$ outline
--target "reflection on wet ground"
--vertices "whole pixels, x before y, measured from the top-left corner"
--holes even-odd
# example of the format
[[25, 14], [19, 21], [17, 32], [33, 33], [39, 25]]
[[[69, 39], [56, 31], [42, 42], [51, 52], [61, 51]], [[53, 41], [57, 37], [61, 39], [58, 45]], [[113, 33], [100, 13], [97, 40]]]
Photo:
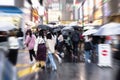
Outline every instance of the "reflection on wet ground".
[[[42, 71], [40, 70], [39, 72], [31, 73], [25, 76], [20, 78], [19, 80], [115, 80], [114, 78], [116, 74], [116, 72], [118, 68], [119, 67], [115, 65], [117, 64], [113, 64], [113, 67], [112, 68], [108, 67], [100, 67], [95, 63], [88, 63], [80, 62], [76, 63], [68, 62], [63, 62], [62, 64], [58, 64], [58, 62], [56, 59], [57, 67], [58, 67], [57, 71], [46, 70]], [[20, 58], [19, 63], [29, 63], [29, 56], [28, 56], [24, 59], [22, 60], [24, 60], [23, 62]], [[25, 56], [25, 55], [29, 55], [27, 54], [21, 54], [19, 54], [24, 56], [18, 56], [20, 57], [18, 58]], [[18, 67], [18, 70], [19, 68], [21, 72], [21, 70], [20, 68], [22, 67]], [[25, 65], [28, 66], [30, 65]], [[24, 70], [23, 72], [25, 72]]]
[[[114, 72], [112, 68], [104, 67], [99, 68], [101, 67], [99, 67], [95, 64], [91, 64], [77, 63], [63, 63], [62, 65], [58, 66], [58, 70], [56, 71], [49, 71], [47, 70], [40, 72], [37, 73], [37, 80], [114, 80], [113, 77]], [[31, 80], [33, 80], [32, 78]]]

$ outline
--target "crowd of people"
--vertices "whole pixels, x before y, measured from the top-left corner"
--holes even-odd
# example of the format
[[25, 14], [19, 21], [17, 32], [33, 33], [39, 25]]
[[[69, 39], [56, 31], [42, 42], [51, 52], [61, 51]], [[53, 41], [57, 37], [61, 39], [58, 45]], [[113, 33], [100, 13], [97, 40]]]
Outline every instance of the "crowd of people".
[[[22, 32], [21, 27], [16, 33], [13, 31], [10, 32], [8, 40], [9, 44], [9, 54], [7, 55], [10, 62], [14, 65], [16, 65], [17, 61], [18, 50], [21, 49], [25, 49], [26, 46], [29, 52], [30, 60], [30, 64], [37, 63], [38, 68], [39, 67], [41, 67], [44, 69], [48, 67], [51, 67], [52, 70], [57, 70], [56, 62], [54, 57], [56, 57], [59, 63], [66, 62], [64, 61], [71, 62], [79, 62], [81, 59], [82, 58], [85, 63], [89, 63], [93, 62], [98, 63], [98, 45], [101, 43], [111, 44], [109, 36], [96, 36], [90, 35], [86, 36], [82, 36], [82, 33], [76, 29], [74, 30], [76, 31], [68, 31], [68, 34], [63, 34], [61, 30], [54, 32], [49, 30], [45, 30], [38, 28], [37, 27], [36, 32], [34, 32], [30, 29], [28, 29], [25, 33], [25, 34]], [[14, 52], [14, 56], [13, 54]]]

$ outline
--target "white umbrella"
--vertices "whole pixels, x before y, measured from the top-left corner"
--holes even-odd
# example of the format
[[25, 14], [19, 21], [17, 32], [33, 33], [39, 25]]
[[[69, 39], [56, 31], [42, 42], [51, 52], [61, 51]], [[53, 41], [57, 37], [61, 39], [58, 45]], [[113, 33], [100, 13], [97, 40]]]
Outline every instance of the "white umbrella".
[[94, 35], [104, 36], [111, 35], [116, 35], [120, 34], [120, 23], [116, 23], [112, 22], [107, 24], [106, 24], [100, 27], [96, 33]]
[[91, 29], [90, 29], [82, 33], [84, 34], [81, 35], [90, 35], [96, 33], [98, 29], [93, 29], [95, 28]]
[[0, 31], [8, 31], [16, 28], [17, 27], [12, 24], [13, 23], [7, 22], [0, 22]]
[[95, 28], [92, 26], [84, 26], [83, 30], [87, 30]]

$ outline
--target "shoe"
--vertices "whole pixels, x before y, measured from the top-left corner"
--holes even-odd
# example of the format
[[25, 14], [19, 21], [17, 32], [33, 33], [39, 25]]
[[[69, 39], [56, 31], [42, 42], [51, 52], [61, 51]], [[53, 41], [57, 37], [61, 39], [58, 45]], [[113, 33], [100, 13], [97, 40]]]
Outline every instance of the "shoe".
[[91, 60], [88, 60], [88, 63], [91, 63]]
[[29, 64], [33, 64], [34, 62], [35, 61], [30, 61]]
[[52, 69], [52, 71], [57, 71], [57, 69]]
[[64, 53], [63, 52], [60, 54], [63, 59], [64, 57]]
[[58, 60], [60, 65], [62, 63], [62, 59], [61, 58]]

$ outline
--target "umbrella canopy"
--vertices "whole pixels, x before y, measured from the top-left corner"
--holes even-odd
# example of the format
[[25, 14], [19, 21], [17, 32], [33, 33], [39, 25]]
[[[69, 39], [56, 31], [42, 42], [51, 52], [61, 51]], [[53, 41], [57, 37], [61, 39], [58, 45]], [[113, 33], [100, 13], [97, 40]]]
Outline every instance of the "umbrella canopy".
[[16, 29], [16, 26], [13, 26], [15, 25], [9, 22], [0, 22], [0, 31], [7, 31], [11, 30]]
[[120, 23], [116, 23], [112, 22], [107, 24], [106, 24], [100, 27], [96, 33], [94, 35], [104, 36], [111, 35], [119, 35], [120, 33]]
[[83, 30], [87, 30], [95, 28], [92, 26], [84, 26]]
[[56, 25], [56, 22], [51, 22], [47, 24]]
[[71, 26], [75, 29], [81, 29], [82, 31], [82, 27], [80, 26], [76, 26], [78, 25], [74, 26]]
[[57, 26], [53, 28], [53, 32], [57, 32], [62, 30], [62, 28], [66, 27], [61, 25], [60, 25], [58, 26]]
[[95, 28], [91, 29], [90, 29], [84, 32], [82, 35], [90, 35], [95, 33], [99, 30], [97, 29], [93, 29]]
[[70, 35], [68, 34], [74, 32], [74, 28], [70, 26], [66, 26], [68, 27], [64, 27], [61, 31], [63, 35]]
[[38, 25], [38, 28], [45, 30], [51, 30], [52, 28], [50, 26], [46, 25]]
[[64, 27], [61, 31], [74, 31], [74, 28], [71, 26], [66, 26], [68, 27]]

